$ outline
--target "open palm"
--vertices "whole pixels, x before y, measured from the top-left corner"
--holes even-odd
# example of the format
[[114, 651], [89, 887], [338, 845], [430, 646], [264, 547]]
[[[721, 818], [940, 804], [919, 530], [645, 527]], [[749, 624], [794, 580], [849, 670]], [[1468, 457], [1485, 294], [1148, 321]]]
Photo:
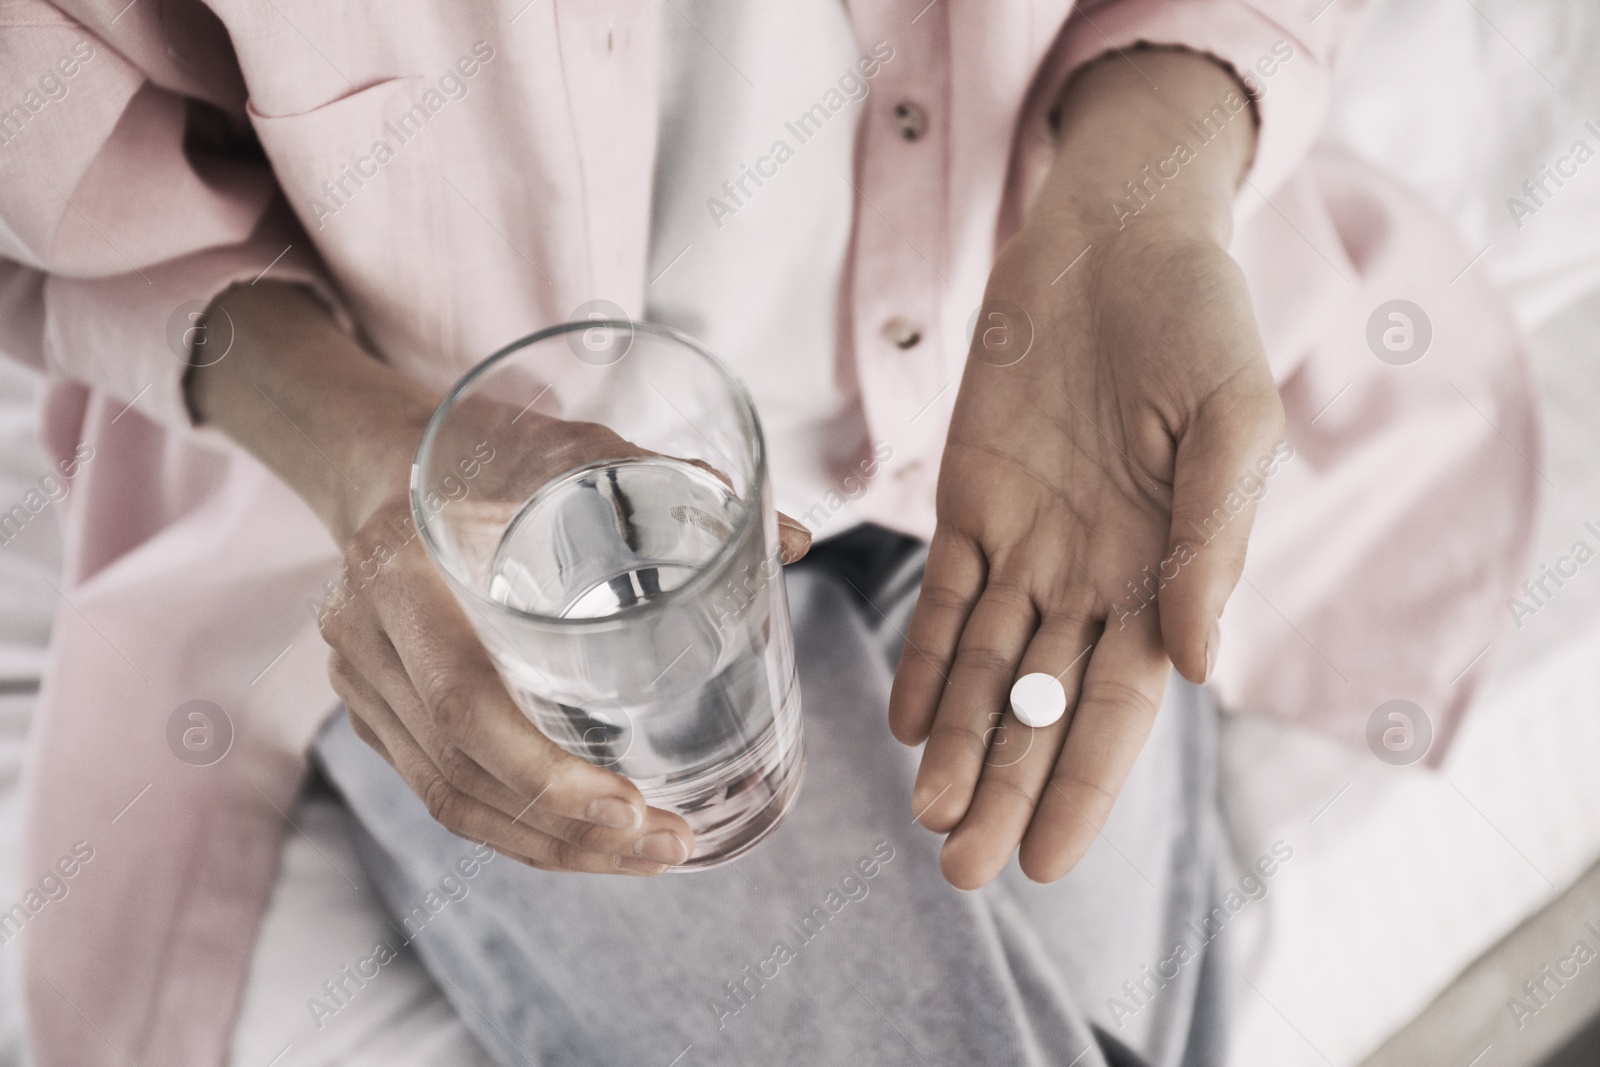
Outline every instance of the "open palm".
[[[927, 742], [912, 801], [924, 826], [950, 834], [941, 861], [951, 883], [969, 889], [990, 881], [1020, 845], [1023, 871], [1044, 882], [1069, 871], [1094, 839], [1149, 731], [1172, 663], [1190, 680], [1204, 680], [1216, 651], [1215, 622], [1242, 569], [1260, 464], [1272, 460], [1283, 416], [1237, 265], [1215, 241], [1138, 231], [1119, 234], [1058, 273], [1085, 246], [1082, 237], [1040, 226], [1024, 230], [1003, 250], [991, 278], [956, 406], [940, 473], [937, 533], [891, 697], [891, 729], [906, 744]], [[1035, 671], [1058, 677], [1067, 692], [1068, 713], [1052, 726], [1031, 729], [1005, 709], [1014, 680]]]

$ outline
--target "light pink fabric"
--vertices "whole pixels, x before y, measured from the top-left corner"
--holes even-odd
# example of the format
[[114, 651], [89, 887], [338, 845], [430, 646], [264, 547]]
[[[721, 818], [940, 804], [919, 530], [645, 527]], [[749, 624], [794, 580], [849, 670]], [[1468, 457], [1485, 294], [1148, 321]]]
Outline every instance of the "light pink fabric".
[[[66, 504], [68, 570], [29, 768], [26, 870], [42, 870], [83, 839], [97, 850], [67, 898], [26, 923], [28, 1006], [41, 1065], [220, 1064], [309, 737], [334, 704], [307, 604], [336, 567], [335, 549], [297, 498], [217, 434], [188, 427], [169, 321], [179, 306], [259, 275], [311, 283], [395, 367], [443, 387], [484, 354], [597, 298], [641, 306], [655, 132], [655, 7], [640, 0], [510, 0], [471, 4], [400, 0], [376, 8], [314, 0], [0, 1], [0, 108], [19, 100], [23, 114], [0, 113], [0, 341], [59, 374], [45, 406], [47, 446], [64, 457], [82, 440], [95, 448]], [[1012, 231], [1047, 162], [1046, 112], [1064, 78], [1083, 60], [1142, 41], [1190, 45], [1249, 72], [1282, 41], [1294, 56], [1262, 81], [1262, 142], [1241, 206], [1237, 243], [1284, 395], [1297, 455], [1271, 483], [1244, 586], [1226, 616], [1221, 684], [1239, 708], [1288, 716], [1357, 740], [1374, 705], [1394, 695], [1418, 700], [1447, 735], [1492, 655], [1468, 662], [1494, 640], [1533, 520], [1537, 424], [1521, 349], [1501, 305], [1455, 243], [1412, 199], [1342, 158], [1305, 160], [1328, 92], [1330, 61], [1361, 7], [1314, 0], [1113, 0], [1069, 14], [1070, 3], [861, 0], [850, 5], [863, 51], [884, 39], [898, 54], [874, 82], [859, 141], [856, 222], [838, 356], [859, 375], [871, 437], [894, 441], [895, 459], [866, 497], [870, 518], [926, 537], [933, 527], [932, 487], [970, 319], [996, 246]], [[1424, 304], [1438, 331], [1429, 357], [1409, 368], [1386, 367], [1365, 348], [1366, 316], [1392, 296]], [[209, 768], [183, 765], [166, 749], [167, 718], [192, 698], [216, 701], [234, 722], [234, 749]], [[223, 139], [252, 126], [271, 165], [218, 164], [182, 150], [186, 129]], [[428, 118], [380, 165], [369, 159], [374, 140], [420, 102]], [[890, 110], [905, 99], [927, 110], [928, 134], [914, 144], [899, 137]], [[923, 324], [925, 341], [904, 352], [882, 337], [881, 324], [899, 315]], [[83, 41], [93, 50], [53, 100], [37, 87]], [[438, 91], [452, 70], [464, 98]]]

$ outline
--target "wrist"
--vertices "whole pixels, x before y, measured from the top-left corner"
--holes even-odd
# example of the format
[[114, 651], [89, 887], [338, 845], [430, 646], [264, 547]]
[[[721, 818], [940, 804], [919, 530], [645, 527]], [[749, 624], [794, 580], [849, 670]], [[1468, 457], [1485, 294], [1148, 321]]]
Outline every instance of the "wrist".
[[271, 469], [316, 512], [340, 545], [381, 505], [405, 493], [413, 451], [437, 400], [430, 390], [377, 360], [339, 327], [325, 307], [306, 289], [275, 283], [231, 288], [213, 300], [206, 318], [225, 313], [232, 324], [233, 344], [224, 358], [205, 366], [192, 366], [186, 379], [186, 393], [195, 422], [216, 426]]
[[1180, 48], [1139, 48], [1126, 56], [1113, 52], [1082, 67], [1066, 84], [1055, 113], [1055, 153], [1049, 176], [1029, 214], [1103, 238], [1135, 228], [1179, 232], [1226, 246], [1231, 234], [1233, 200], [1254, 156], [1257, 119], [1247, 93], [1228, 68], [1216, 60]]
[[343, 544], [383, 506], [408, 497], [412, 462], [423, 432], [436, 407], [436, 399], [405, 392], [375, 396], [364, 420], [368, 430], [346, 446], [345, 458], [354, 486], [342, 483], [333, 500], [332, 513], [325, 521], [336, 540]]

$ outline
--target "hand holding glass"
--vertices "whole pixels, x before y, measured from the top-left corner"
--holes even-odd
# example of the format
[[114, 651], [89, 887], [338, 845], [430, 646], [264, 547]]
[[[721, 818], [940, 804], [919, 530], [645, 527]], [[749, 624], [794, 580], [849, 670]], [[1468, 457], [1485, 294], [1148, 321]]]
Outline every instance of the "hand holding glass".
[[681, 813], [696, 833], [695, 850], [682, 868], [712, 867], [744, 852], [776, 828], [798, 794], [804, 767], [799, 694], [762, 433], [752, 403], [740, 384], [708, 353], [672, 330], [647, 324], [608, 320], [566, 324], [513, 343], [475, 368], [446, 396], [421, 439], [412, 476], [412, 510], [430, 555], [446, 577], [512, 694], [541, 731], [569, 752], [633, 779], [650, 804]]

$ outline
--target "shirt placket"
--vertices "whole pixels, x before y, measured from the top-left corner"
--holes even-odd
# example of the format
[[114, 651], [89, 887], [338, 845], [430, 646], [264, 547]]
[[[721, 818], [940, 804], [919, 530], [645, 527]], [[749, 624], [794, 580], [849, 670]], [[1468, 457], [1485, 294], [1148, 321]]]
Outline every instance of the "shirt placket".
[[939, 311], [948, 287], [947, 219], [950, 62], [945, 2], [856, 6], [857, 34], [868, 50], [881, 41], [895, 50], [874, 79], [859, 137], [855, 184], [855, 231], [851, 277], [852, 334], [864, 410], [871, 438], [893, 449], [878, 479], [888, 483], [879, 490], [889, 496], [932, 496], [928, 478], [937, 464], [960, 363], [948, 360]]

